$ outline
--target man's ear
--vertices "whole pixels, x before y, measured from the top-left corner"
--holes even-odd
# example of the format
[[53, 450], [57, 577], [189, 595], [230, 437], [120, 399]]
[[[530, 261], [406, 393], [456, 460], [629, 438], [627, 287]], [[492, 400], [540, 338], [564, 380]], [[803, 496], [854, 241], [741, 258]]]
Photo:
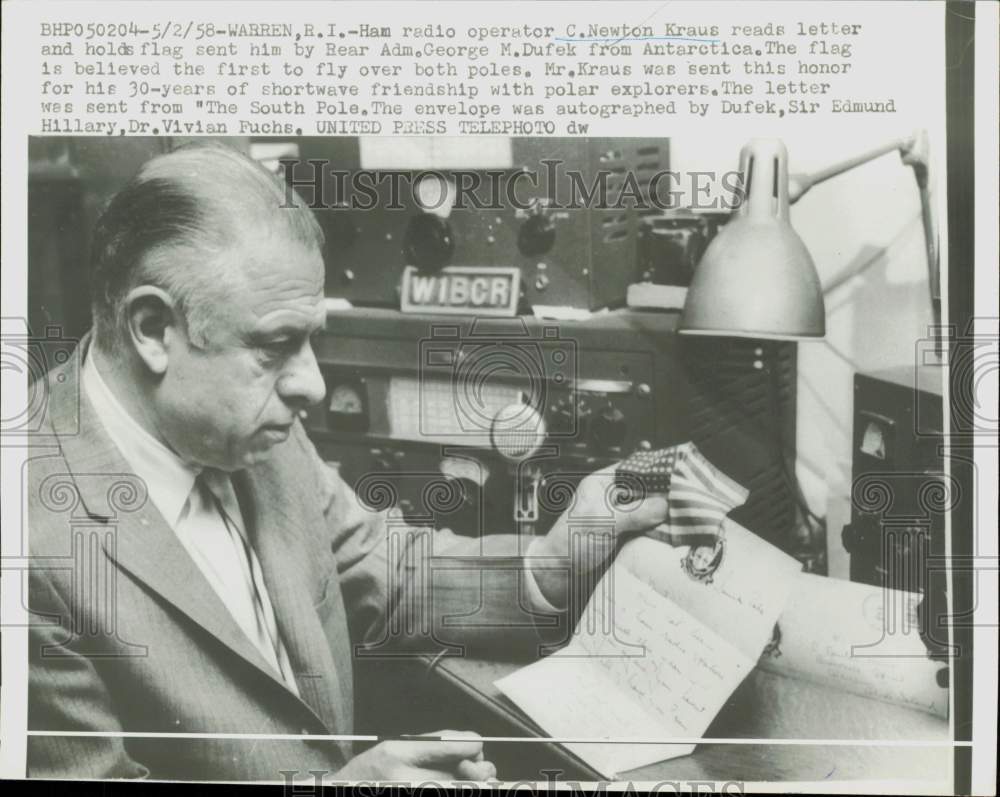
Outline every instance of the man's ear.
[[129, 335], [132, 346], [151, 372], [160, 376], [165, 372], [169, 357], [169, 348], [179, 323], [178, 311], [170, 295], [158, 287], [146, 285], [133, 288], [126, 298]]

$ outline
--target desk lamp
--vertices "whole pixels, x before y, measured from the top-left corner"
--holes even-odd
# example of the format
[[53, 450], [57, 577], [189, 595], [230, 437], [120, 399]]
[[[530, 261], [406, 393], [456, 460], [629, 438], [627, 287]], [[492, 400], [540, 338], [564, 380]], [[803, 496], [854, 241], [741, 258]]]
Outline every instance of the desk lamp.
[[936, 316], [940, 304], [937, 245], [928, 187], [928, 147], [926, 131], [919, 131], [911, 137], [894, 141], [810, 175], [787, 175], [787, 150], [779, 139], [752, 139], [741, 151], [739, 168], [743, 176], [744, 201], [708, 247], [693, 276], [677, 331], [685, 334], [778, 339], [813, 339], [825, 336], [825, 313], [823, 290], [811, 256], [789, 221], [789, 207], [813, 186], [894, 150], [899, 151], [904, 164], [913, 167], [920, 192], [931, 296]]

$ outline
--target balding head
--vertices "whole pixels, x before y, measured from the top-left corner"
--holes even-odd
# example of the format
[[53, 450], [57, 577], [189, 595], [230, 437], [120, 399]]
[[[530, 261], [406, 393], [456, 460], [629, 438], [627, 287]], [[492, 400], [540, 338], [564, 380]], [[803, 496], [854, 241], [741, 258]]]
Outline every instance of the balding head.
[[304, 202], [256, 162], [227, 146], [189, 145], [149, 160], [129, 183], [113, 197], [95, 228], [91, 259], [93, 312], [98, 346], [109, 352], [119, 349], [128, 338], [129, 311], [126, 300], [133, 288], [144, 284], [155, 285], [169, 294], [186, 323], [192, 342], [204, 342], [211, 315], [210, 308], [226, 298], [226, 290], [246, 278], [239, 265], [229, 262], [224, 254], [247, 236], [279, 237], [294, 245], [322, 249], [322, 230]]

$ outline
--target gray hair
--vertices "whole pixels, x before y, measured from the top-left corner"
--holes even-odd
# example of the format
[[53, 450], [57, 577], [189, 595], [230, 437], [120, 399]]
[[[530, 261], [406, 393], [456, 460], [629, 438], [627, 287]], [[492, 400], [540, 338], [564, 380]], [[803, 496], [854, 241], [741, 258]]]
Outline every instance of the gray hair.
[[112, 352], [128, 339], [128, 310], [124, 301], [132, 289], [143, 284], [155, 285], [171, 295], [194, 343], [204, 343], [210, 301], [235, 275], [221, 274], [213, 265], [243, 230], [279, 230], [295, 242], [323, 249], [323, 233], [315, 217], [303, 201], [278, 178], [250, 158], [233, 149], [219, 144], [194, 144], [154, 158], [145, 163], [131, 181], [112, 198], [96, 225], [91, 252], [92, 306], [96, 338], [101, 347]]

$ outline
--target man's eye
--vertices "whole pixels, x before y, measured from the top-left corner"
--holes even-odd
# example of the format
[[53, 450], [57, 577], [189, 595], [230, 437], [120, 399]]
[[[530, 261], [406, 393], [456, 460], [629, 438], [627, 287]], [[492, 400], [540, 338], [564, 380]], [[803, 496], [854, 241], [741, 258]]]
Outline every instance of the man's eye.
[[284, 339], [265, 343], [261, 346], [261, 350], [269, 357], [277, 358], [290, 355], [294, 353], [297, 347], [296, 341], [289, 339]]

